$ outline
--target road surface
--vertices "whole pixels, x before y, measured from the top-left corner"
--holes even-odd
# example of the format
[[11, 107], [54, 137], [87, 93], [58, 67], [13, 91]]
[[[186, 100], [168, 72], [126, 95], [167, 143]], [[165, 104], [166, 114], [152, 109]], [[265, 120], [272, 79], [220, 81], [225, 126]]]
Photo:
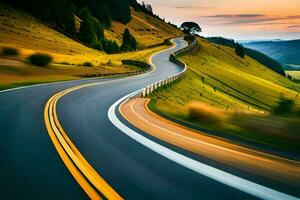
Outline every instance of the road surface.
[[[176, 47], [155, 55], [152, 60], [157, 69], [153, 72], [145, 75], [126, 78], [93, 79], [58, 83], [8, 91], [0, 93], [0, 128], [1, 168], [0, 172], [1, 182], [1, 199], [87, 199], [87, 196], [71, 175], [59, 156], [47, 132], [43, 117], [45, 105], [49, 98], [58, 92], [77, 85], [98, 82], [103, 82], [103, 84], [83, 88], [72, 92], [62, 97], [57, 103], [57, 114], [60, 122], [69, 137], [93, 168], [125, 199], [256, 199], [255, 197], [198, 174], [167, 159], [138, 143], [127, 136], [110, 122], [107, 115], [108, 110], [112, 104], [125, 95], [135, 91], [163, 78], [179, 72], [181, 69], [168, 61], [169, 53], [184, 47], [186, 43], [181, 39], [175, 39]], [[184, 154], [198, 158], [174, 147], [170, 147]], [[240, 171], [233, 169], [227, 169], [232, 172], [241, 175]], [[220, 164], [218, 167], [226, 170], [228, 167]]]

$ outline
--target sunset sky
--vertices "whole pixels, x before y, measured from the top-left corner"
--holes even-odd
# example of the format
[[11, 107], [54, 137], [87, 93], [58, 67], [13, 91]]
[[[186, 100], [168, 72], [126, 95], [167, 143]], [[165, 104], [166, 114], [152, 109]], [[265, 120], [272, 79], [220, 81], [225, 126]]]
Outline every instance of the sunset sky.
[[239, 40], [266, 39], [291, 39], [300, 38], [300, 0], [144, 0], [144, 2], [152, 5], [154, 12], [169, 21], [179, 25], [184, 21], [194, 21], [199, 23], [203, 30], [202, 36], [222, 36]]

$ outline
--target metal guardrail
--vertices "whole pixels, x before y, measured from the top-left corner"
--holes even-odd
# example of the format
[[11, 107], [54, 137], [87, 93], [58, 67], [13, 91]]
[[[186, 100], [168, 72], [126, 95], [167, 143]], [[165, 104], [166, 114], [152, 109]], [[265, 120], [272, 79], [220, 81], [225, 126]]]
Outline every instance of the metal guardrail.
[[161, 87], [162, 86], [166, 85], [175, 81], [182, 77], [185, 73], [187, 69], [187, 68], [186, 64], [176, 58], [178, 56], [189, 52], [193, 50], [198, 47], [198, 44], [196, 38], [190, 45], [171, 54], [170, 55], [169, 60], [174, 63], [182, 67], [183, 69], [182, 71], [172, 76], [168, 77], [164, 79], [154, 83], [144, 88], [142, 91], [141, 97], [145, 98], [146, 97], [154, 91]]
[[149, 64], [147, 63], [142, 61], [130, 60], [122, 60], [122, 64], [125, 65], [132, 65], [137, 66], [143, 69], [140, 70], [131, 72], [115, 73], [108, 73], [104, 74], [96, 73], [84, 75], [84, 77], [93, 78], [91, 77], [96, 77], [113, 76], [117, 76], [115, 75], [122, 76], [132, 76], [141, 74], [146, 73], [152, 70], [154, 68]]

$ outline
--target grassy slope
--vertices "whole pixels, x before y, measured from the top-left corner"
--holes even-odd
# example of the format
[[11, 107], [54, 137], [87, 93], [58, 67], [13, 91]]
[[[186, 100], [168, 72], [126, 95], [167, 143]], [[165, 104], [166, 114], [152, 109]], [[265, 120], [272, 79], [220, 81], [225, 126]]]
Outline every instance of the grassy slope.
[[147, 15], [142, 12], [138, 12], [133, 9], [131, 9], [132, 16], [132, 20], [126, 25], [116, 21], [112, 23], [112, 30], [105, 30], [105, 34], [107, 38], [114, 40], [121, 44], [122, 40], [122, 34], [125, 28], [127, 27], [137, 40], [139, 47], [144, 47], [160, 43], [164, 41], [164, 40], [168, 38], [177, 36], [181, 34], [180, 31], [172, 27], [171, 25], [164, 23], [160, 20], [154, 17]]
[[[157, 107], [160, 110], [169, 114], [184, 113], [184, 105], [192, 101], [202, 101], [216, 106], [225, 109], [229, 106], [229, 109], [247, 110], [249, 105], [252, 109], [270, 109], [276, 105], [281, 95], [293, 99], [300, 90], [300, 86], [275, 73], [249, 57], [242, 59], [235, 55], [234, 50], [230, 48], [211, 44], [202, 38], [199, 42], [203, 48], [195, 55], [188, 55], [181, 57], [181, 60], [188, 64], [188, 70], [186, 75], [182, 81], [164, 91], [161, 91], [152, 97], [157, 100]], [[300, 104], [300, 99], [296, 99], [299, 106]], [[204, 77], [204, 85], [202, 82], [202, 77]], [[215, 92], [213, 87], [217, 88]]]
[[[36, 83], [63, 80], [78, 79], [83, 75], [95, 73], [102, 74], [113, 72], [124, 72], [136, 70], [136, 68], [129, 66], [121, 66], [121, 59], [133, 59], [147, 61], [152, 54], [166, 47], [160, 47], [136, 52], [110, 55], [89, 48], [48, 27], [30, 15], [22, 11], [17, 10], [8, 6], [0, 4], [0, 46], [9, 46], [18, 48], [20, 52], [20, 56], [14, 60], [0, 59], [0, 89]], [[39, 67], [31, 66], [22, 61], [35, 52], [41, 52], [51, 54], [54, 59], [54, 64], [45, 69]], [[169, 34], [165, 32], [161, 33], [166, 35], [157, 35], [151, 30], [145, 35], [140, 34], [138, 38], [141, 42], [145, 40], [147, 45], [155, 44], [161, 42], [164, 38], [176, 36], [173, 34]], [[112, 39], [121, 40], [121, 33], [125, 27], [124, 25], [119, 25], [118, 32], [113, 27], [114, 33], [106, 30], [106, 34], [110, 35]], [[150, 25], [147, 23], [142, 23], [141, 20], [137, 21], [133, 17], [133, 21], [128, 24], [129, 27], [134, 27], [141, 30]], [[180, 34], [168, 25], [159, 22], [161, 27], [168, 27], [169, 31], [179, 35]], [[87, 61], [91, 62], [95, 67], [90, 68], [78, 66]], [[66, 62], [71, 65], [57, 65], [62, 62]], [[111, 60], [113, 66], [105, 65]], [[148, 40], [148, 35], [152, 35], [152, 41]], [[133, 13], [136, 15], [144, 15], [140, 13]], [[113, 22], [115, 28], [118, 22]]]
[[[229, 105], [229, 111], [240, 111], [255, 114], [263, 110], [268, 110], [276, 106], [281, 96], [294, 99], [297, 107], [300, 108], [300, 98], [298, 94], [300, 91], [300, 85], [295, 83], [276, 73], [247, 56], [243, 60], [234, 54], [234, 49], [227, 47], [212, 44], [203, 39], [198, 39], [202, 50], [192, 55], [186, 55], [179, 58], [189, 65], [186, 75], [178, 82], [157, 91], [149, 96], [152, 100], [149, 106], [154, 112], [162, 113], [170, 117], [189, 124], [223, 132], [225, 134], [240, 138], [292, 150], [300, 150], [298, 144], [299, 139], [297, 123], [294, 119], [282, 118], [275, 118], [263, 115], [249, 115], [237, 114], [230, 115], [229, 121], [219, 125], [213, 124], [208, 124], [197, 120], [195, 121], [188, 117], [188, 105], [190, 102], [199, 101], [221, 108], [225, 111]], [[202, 77], [204, 77], [204, 83], [202, 83]]]
[[[298, 128], [294, 129], [290, 127], [296, 127], [295, 122], [292, 126], [284, 124], [291, 119], [283, 118], [272, 118], [272, 116], [266, 118], [262, 115], [250, 117], [253, 115], [232, 115], [229, 122], [219, 125], [204, 123], [200, 121], [194, 121], [188, 117], [188, 103], [195, 101], [200, 101], [220, 108], [225, 111], [229, 105], [229, 111], [240, 111], [255, 114], [261, 110], [268, 110], [277, 105], [281, 95], [294, 100], [299, 110], [300, 106], [300, 98], [298, 94], [300, 91], [300, 85], [290, 81], [286, 78], [277, 74], [249, 57], [242, 59], [235, 55], [234, 49], [222, 46], [214, 45], [200, 38], [201, 50], [193, 55], [186, 55], [179, 58], [183, 61], [188, 64], [187, 74], [178, 82], [157, 91], [149, 96], [152, 100], [149, 106], [154, 112], [162, 113], [170, 117], [193, 125], [221, 131], [225, 134], [232, 135], [248, 140], [254, 141], [293, 150], [300, 150], [297, 143], [299, 141]], [[202, 83], [202, 77], [204, 77], [204, 83]], [[249, 122], [244, 122], [244, 118]], [[214, 92], [214, 85], [216, 89]]]

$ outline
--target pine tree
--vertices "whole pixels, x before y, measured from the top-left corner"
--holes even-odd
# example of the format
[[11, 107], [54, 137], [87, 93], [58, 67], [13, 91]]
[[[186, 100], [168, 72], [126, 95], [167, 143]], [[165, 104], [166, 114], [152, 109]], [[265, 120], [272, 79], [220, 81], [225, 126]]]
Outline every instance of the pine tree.
[[238, 43], [236, 44], [235, 53], [242, 58], [244, 58], [245, 54], [245, 50], [243, 46], [240, 44]]
[[137, 48], [137, 43], [136, 39], [132, 36], [131, 38], [131, 42], [130, 40], [132, 50], [136, 50]]
[[129, 51], [136, 50], [137, 46], [137, 44], [136, 39], [132, 36], [127, 28], [124, 31], [123, 36], [123, 40], [121, 48], [122, 51]]
[[130, 1], [130, 0], [111, 0], [109, 1], [110, 11], [112, 19], [119, 21], [122, 23], [126, 24], [127, 23], [131, 20]]
[[91, 14], [88, 8], [83, 8], [80, 13], [80, 17], [82, 21], [81, 25], [80, 26], [80, 37], [82, 41], [90, 45], [96, 42], [97, 38], [96, 34], [95, 34], [93, 25], [92, 18]]
[[56, 15], [56, 19], [54, 19], [56, 26], [64, 32], [70, 35], [74, 35], [75, 33], [75, 20], [74, 18], [75, 8], [71, 0], [54, 0], [56, 1], [52, 1], [57, 5], [54, 5], [53, 11], [55, 11]]
[[115, 53], [119, 53], [120, 51], [120, 49], [118, 45], [115, 41], [105, 40], [103, 40], [102, 43], [103, 49], [106, 53], [110, 54]]
[[93, 28], [96, 35], [97, 36], [97, 40], [100, 42], [104, 39], [105, 35], [104, 37], [104, 30], [103, 26], [101, 26], [98, 20], [94, 18], [93, 19]]

